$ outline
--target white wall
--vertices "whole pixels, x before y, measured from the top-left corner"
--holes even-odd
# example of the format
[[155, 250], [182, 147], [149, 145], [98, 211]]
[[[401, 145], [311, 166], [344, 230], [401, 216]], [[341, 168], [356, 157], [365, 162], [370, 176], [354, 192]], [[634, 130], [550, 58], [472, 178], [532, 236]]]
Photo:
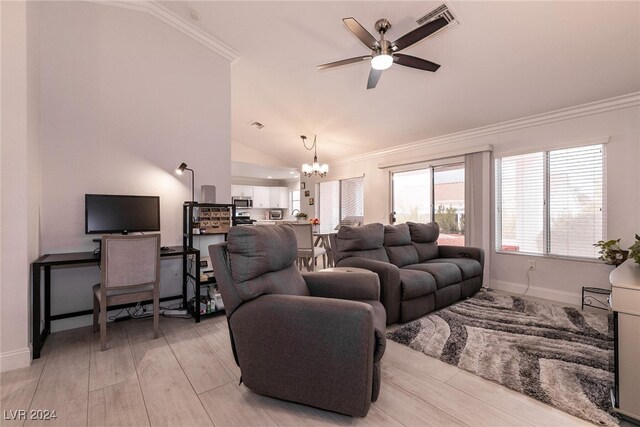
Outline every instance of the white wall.
[[29, 337], [30, 325], [30, 302], [29, 281], [30, 262], [39, 255], [39, 214], [41, 189], [39, 140], [40, 112], [39, 58], [37, 11], [33, 4], [21, 2], [1, 2], [0, 7], [2, 65], [1, 70], [1, 129], [0, 172], [1, 176], [0, 221], [0, 371], [27, 366], [30, 361]]
[[[496, 153], [515, 150], [523, 150], [607, 136], [611, 139], [607, 147], [607, 238], [622, 238], [622, 246], [628, 246], [633, 242], [634, 233], [640, 232], [640, 118], [639, 100], [637, 93], [627, 97], [632, 100], [602, 101], [603, 108], [593, 105], [540, 116], [529, 120], [520, 120], [514, 125], [498, 125], [484, 129], [436, 139], [432, 143], [414, 144], [401, 150], [392, 149], [383, 152], [347, 159], [331, 164], [330, 174], [326, 179], [341, 179], [365, 174], [365, 223], [376, 222], [388, 223], [390, 193], [389, 170], [377, 168], [381, 164], [409, 162], [430, 157], [435, 158], [475, 147], [492, 145]], [[537, 267], [531, 274], [531, 288], [529, 294], [571, 303], [578, 303], [581, 286], [607, 287], [611, 267], [598, 262], [582, 262], [536, 257]], [[490, 286], [521, 293], [526, 287], [527, 260], [531, 257], [516, 255], [497, 254], [492, 249], [488, 255], [490, 259]], [[494, 247], [493, 236], [494, 212], [492, 204], [491, 215], [491, 240], [490, 249]], [[313, 183], [319, 179], [305, 179], [307, 187], [313, 189]], [[619, 106], [609, 108], [613, 103]]]
[[[198, 199], [201, 184], [216, 185], [218, 200], [230, 200], [230, 65], [227, 60], [152, 16], [141, 12], [88, 2], [45, 2], [41, 5], [42, 119], [43, 170], [42, 253], [91, 250], [97, 246], [91, 241], [95, 236], [84, 234], [84, 194], [89, 193], [160, 195], [162, 245], [182, 245], [182, 202], [191, 198], [191, 174], [175, 175], [175, 169], [182, 161], [195, 171], [195, 194]], [[90, 286], [99, 281], [98, 268], [92, 267], [54, 270], [52, 295], [53, 313], [92, 308]], [[161, 296], [181, 294], [181, 260], [162, 261]], [[75, 326], [89, 318], [53, 322], [53, 330]], [[211, 242], [196, 242], [204, 248]]]
[[285, 167], [292, 167], [286, 161], [263, 152], [233, 140], [231, 147], [231, 161], [257, 164], [262, 166]]

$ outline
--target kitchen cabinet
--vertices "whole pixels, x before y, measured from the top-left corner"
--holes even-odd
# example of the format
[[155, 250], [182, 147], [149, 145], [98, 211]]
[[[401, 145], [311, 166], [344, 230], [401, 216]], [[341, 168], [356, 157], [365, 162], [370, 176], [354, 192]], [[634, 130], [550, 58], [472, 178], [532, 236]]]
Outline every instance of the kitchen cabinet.
[[268, 187], [258, 186], [236, 185], [232, 185], [232, 197], [253, 197], [253, 208], [272, 209], [289, 209], [289, 193], [287, 187]]
[[281, 209], [288, 209], [288, 189], [285, 187], [270, 187], [270, 208]]
[[253, 197], [254, 195], [254, 188], [253, 186], [241, 185], [232, 185], [232, 197]]
[[270, 203], [270, 187], [261, 187], [255, 186], [257, 187], [253, 187], [253, 208], [271, 208]]

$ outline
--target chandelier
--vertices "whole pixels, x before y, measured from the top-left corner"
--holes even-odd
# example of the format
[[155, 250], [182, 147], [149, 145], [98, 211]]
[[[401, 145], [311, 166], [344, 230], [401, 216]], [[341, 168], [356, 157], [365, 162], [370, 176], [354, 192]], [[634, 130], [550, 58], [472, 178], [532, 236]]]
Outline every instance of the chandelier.
[[304, 163], [301, 168], [304, 175], [305, 176], [309, 177], [315, 174], [321, 177], [325, 177], [327, 175], [329, 168], [328, 164], [320, 164], [317, 159], [316, 140], [316, 135], [314, 135], [314, 139], [313, 143], [311, 147], [307, 147], [306, 142], [307, 137], [301, 134], [301, 138], [305, 149], [309, 150], [314, 150], [314, 157], [312, 165]]

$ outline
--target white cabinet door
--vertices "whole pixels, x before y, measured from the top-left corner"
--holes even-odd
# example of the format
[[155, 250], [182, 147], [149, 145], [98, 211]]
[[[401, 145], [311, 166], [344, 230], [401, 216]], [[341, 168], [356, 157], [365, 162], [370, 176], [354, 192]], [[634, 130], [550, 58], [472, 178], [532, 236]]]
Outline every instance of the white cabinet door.
[[254, 186], [238, 185], [232, 185], [232, 197], [253, 197], [254, 190]]
[[255, 186], [257, 187], [253, 187], [253, 208], [270, 208], [270, 187], [259, 187]]
[[288, 191], [286, 187], [270, 187], [270, 208], [281, 209], [288, 208]]

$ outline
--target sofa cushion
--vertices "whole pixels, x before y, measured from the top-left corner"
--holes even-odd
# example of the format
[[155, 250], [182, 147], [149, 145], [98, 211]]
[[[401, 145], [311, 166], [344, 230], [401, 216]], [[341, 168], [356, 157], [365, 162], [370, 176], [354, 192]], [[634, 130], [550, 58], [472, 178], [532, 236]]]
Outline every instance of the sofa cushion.
[[439, 234], [439, 227], [436, 222], [424, 223], [407, 222], [409, 229], [411, 239], [418, 255], [418, 262], [424, 262], [438, 257], [439, 256], [438, 252], [437, 241]]
[[418, 255], [418, 262], [423, 262], [438, 258], [439, 252], [437, 242], [422, 243], [418, 243], [414, 242], [413, 245]]
[[407, 269], [400, 269], [399, 273], [401, 282], [401, 300], [406, 300], [415, 298], [436, 292], [436, 283], [432, 275], [422, 271]]
[[480, 263], [476, 260], [467, 258], [439, 258], [432, 260], [426, 262], [429, 263], [449, 263], [454, 264], [460, 269], [462, 276], [462, 280], [464, 280], [480, 276], [482, 275], [482, 267]]
[[336, 240], [339, 251], [363, 251], [377, 249], [383, 247], [384, 237], [384, 228], [382, 224], [378, 223], [365, 224], [367, 225], [353, 227], [349, 226], [341, 226], [336, 236]]
[[439, 225], [435, 222], [425, 223], [421, 223], [407, 222], [410, 231], [411, 241], [418, 243], [427, 243], [436, 242], [439, 236]]
[[402, 268], [401, 271], [406, 269], [427, 272], [432, 275], [435, 280], [436, 285], [438, 289], [454, 284], [461, 283], [462, 278], [460, 269], [454, 264], [446, 263], [437, 263], [424, 263], [409, 265]]
[[246, 301], [266, 293], [271, 293], [295, 295], [309, 295], [308, 289], [300, 273], [295, 267], [294, 262], [297, 255], [297, 247], [295, 233], [289, 226], [262, 226], [260, 227], [232, 227], [229, 232], [227, 248], [232, 279], [236, 284], [236, 288], [241, 298]]
[[406, 224], [399, 224], [397, 225], [388, 225], [384, 226], [384, 246], [390, 262], [398, 267], [402, 267], [409, 264], [419, 263], [418, 254], [411, 242], [411, 238], [408, 225]]
[[401, 224], [393, 225], [384, 225], [384, 241], [383, 243], [385, 247], [392, 246], [411, 245], [411, 236], [410, 232], [409, 227], [405, 222]]
[[336, 264], [343, 259], [351, 257], [360, 257], [385, 262], [389, 262], [387, 254], [383, 246], [384, 236], [384, 226], [379, 223], [374, 223], [356, 227], [346, 226], [342, 226], [336, 234], [331, 237], [333, 243], [332, 252]]
[[411, 245], [406, 245], [400, 246], [385, 247], [386, 252], [390, 263], [394, 264], [398, 267], [402, 267], [406, 265], [414, 264], [419, 262], [418, 254], [415, 248]]

